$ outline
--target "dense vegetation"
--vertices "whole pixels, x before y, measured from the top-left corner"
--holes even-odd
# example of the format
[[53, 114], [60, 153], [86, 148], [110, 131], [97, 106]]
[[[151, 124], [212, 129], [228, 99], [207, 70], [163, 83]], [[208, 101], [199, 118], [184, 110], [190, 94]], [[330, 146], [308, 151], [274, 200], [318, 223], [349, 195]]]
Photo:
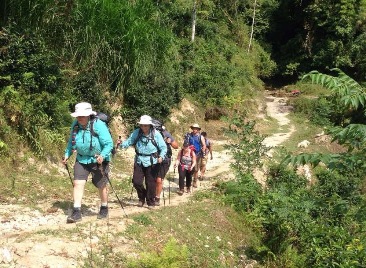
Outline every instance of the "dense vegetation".
[[[204, 107], [222, 106], [231, 108], [252, 97], [263, 85], [260, 79], [285, 81], [316, 68], [321, 72], [336, 67], [351, 73], [356, 79], [365, 77], [364, 50], [365, 1], [310, 1], [266, 0], [250, 1], [224, 0], [177, 1], [154, 0], [127, 1], [107, 0], [100, 1], [6, 0], [0, 3], [1, 49], [0, 85], [2, 94], [12, 87], [22, 101], [28, 98], [26, 112], [22, 104], [16, 104], [11, 101], [6, 106], [17, 106], [17, 111], [26, 117], [38, 117], [28, 123], [33, 126], [35, 120], [41, 121], [38, 128], [45, 129], [56, 140], [61, 127], [69, 126], [68, 110], [72, 110], [75, 103], [82, 100], [88, 100], [99, 110], [122, 115], [126, 123], [134, 123], [137, 117], [145, 113], [164, 119], [173, 107], [188, 93]], [[1, 108], [4, 119], [1, 128], [17, 133], [21, 138], [16, 142], [27, 142], [41, 156], [47, 143], [39, 142], [36, 131], [16, 125], [20, 117], [6, 111], [7, 107]], [[32, 100], [36, 96], [25, 96], [34, 92], [24, 90], [24, 78], [38, 88], [37, 94], [56, 93], [53, 102], [44, 102], [40, 115], [34, 115], [33, 110], [38, 110], [38, 103]], [[0, 138], [3, 144], [3, 149], [16, 143], [3, 134]], [[44, 71], [38, 70], [44, 58]], [[110, 108], [115, 102], [121, 108]], [[62, 101], [57, 100], [61, 90]], [[50, 87], [45, 83], [54, 83]], [[46, 117], [54, 122], [47, 122]], [[195, 15], [195, 25], [192, 19]]]
[[[261, 244], [254, 246], [249, 246], [244, 250], [248, 256], [257, 260], [266, 267], [363, 267], [366, 261], [365, 218], [366, 201], [364, 193], [365, 179], [365, 167], [363, 159], [365, 147], [363, 142], [357, 146], [358, 150], [354, 151], [355, 145], [351, 133], [358, 133], [356, 129], [339, 131], [333, 136], [337, 140], [342, 140], [344, 144], [348, 144], [348, 152], [343, 154], [308, 154], [290, 155], [284, 159], [281, 164], [270, 164], [264, 189], [255, 179], [253, 174], [254, 168], [261, 164], [266, 151], [262, 144], [264, 137], [254, 130], [254, 123], [235, 120], [228, 133], [238, 136], [241, 143], [228, 145], [234, 155], [235, 161], [232, 165], [236, 173], [236, 180], [221, 184], [220, 187], [224, 196], [224, 201], [243, 213], [243, 217], [257, 233], [261, 240]], [[314, 169], [313, 180], [309, 181], [305, 176], [297, 174], [294, 168], [286, 165], [290, 163], [295, 167], [304, 164], [310, 164], [315, 168], [319, 163], [323, 164]]]
[[[238, 137], [239, 142], [230, 146], [235, 159], [234, 168], [238, 180], [220, 185], [225, 201], [243, 213], [243, 217], [257, 232], [261, 240], [261, 246], [245, 248], [247, 255], [270, 267], [363, 267], [366, 262], [365, 212], [366, 204], [364, 195], [365, 115], [366, 94], [363, 85], [366, 73], [366, 45], [365, 40], [366, 0], [309, 1], [297, 0], [262, 0], [254, 1], [224, 0], [176, 1], [158, 0], [120, 1], [116, 0], [71, 0], [67, 1], [39, 0], [6, 0], [0, 2], [0, 154], [8, 159], [18, 157], [13, 152], [22, 146], [28, 147], [39, 156], [57, 155], [65, 140], [71, 119], [69, 114], [75, 103], [84, 100], [91, 102], [97, 110], [121, 116], [132, 125], [143, 112], [163, 119], [184, 96], [191, 95], [202, 107], [238, 108], [262, 88], [262, 81], [293, 81], [307, 72], [305, 78], [330, 90], [326, 94], [312, 98], [299, 98], [293, 102], [295, 111], [304, 115], [316, 124], [326, 126], [333, 139], [347, 148], [347, 152], [335, 154], [312, 154], [288, 155], [281, 164], [271, 166], [265, 190], [255, 181], [252, 170], [260, 164], [266, 149], [262, 145], [263, 137], [254, 131], [255, 124], [236, 118], [228, 134]], [[307, 163], [314, 165], [316, 182], [311, 184], [286, 165], [296, 166]], [[194, 37], [192, 17], [195, 13], [197, 17]], [[336, 71], [336, 76], [329, 75], [331, 70]], [[315, 69], [321, 72], [307, 73]]]

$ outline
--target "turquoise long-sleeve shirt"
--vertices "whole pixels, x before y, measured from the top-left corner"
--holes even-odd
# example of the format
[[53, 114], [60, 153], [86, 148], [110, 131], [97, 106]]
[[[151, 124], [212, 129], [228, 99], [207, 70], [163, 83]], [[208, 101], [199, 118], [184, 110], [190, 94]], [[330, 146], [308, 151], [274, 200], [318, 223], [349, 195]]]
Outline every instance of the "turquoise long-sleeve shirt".
[[[131, 134], [128, 139], [122, 142], [120, 146], [122, 148], [127, 148], [130, 146], [135, 145], [135, 148], [138, 153], [135, 157], [135, 161], [136, 163], [145, 167], [151, 166], [151, 164], [158, 164], [158, 158], [159, 157], [165, 158], [167, 151], [167, 146], [160, 132], [151, 128], [149, 135], [146, 136], [142, 133], [140, 133], [140, 128], [136, 128]], [[151, 139], [152, 135], [155, 141], [157, 146], [154, 145]], [[158, 153], [158, 157], [155, 157], [150, 156], [155, 153]]]
[[[93, 128], [95, 136], [91, 134], [90, 127], [91, 120], [88, 123], [86, 129], [83, 129], [81, 125], [76, 120], [72, 123], [71, 128], [70, 135], [65, 152], [65, 157], [69, 158], [72, 154], [75, 149], [77, 154], [76, 158], [78, 162], [84, 164], [97, 163], [95, 155], [101, 155], [105, 161], [111, 161], [111, 152], [113, 148], [113, 140], [107, 126], [102, 120], [96, 119], [93, 124]], [[74, 132], [74, 125], [78, 125], [76, 134]], [[73, 147], [73, 140], [75, 141], [75, 145]], [[91, 147], [90, 144], [90, 139], [91, 141]], [[73, 135], [75, 136], [73, 139]]]

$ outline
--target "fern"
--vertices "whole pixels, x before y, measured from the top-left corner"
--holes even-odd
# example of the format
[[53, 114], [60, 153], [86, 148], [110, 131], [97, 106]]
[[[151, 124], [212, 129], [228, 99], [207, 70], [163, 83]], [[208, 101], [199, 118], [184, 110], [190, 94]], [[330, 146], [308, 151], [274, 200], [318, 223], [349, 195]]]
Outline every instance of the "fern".
[[306, 80], [310, 79], [313, 84], [321, 85], [328, 89], [337, 97], [339, 97], [344, 106], [347, 108], [357, 109], [364, 106], [366, 102], [366, 94], [360, 84], [346, 74], [338, 68], [330, 69], [338, 73], [337, 77], [321, 73], [317, 71], [313, 71], [303, 76], [302, 80]]
[[340, 144], [345, 145], [348, 147], [348, 151], [352, 151], [355, 149], [361, 150], [365, 148], [366, 142], [366, 125], [362, 124], [351, 124], [343, 128], [339, 127], [335, 127], [331, 129], [327, 132], [333, 136], [332, 142], [336, 141]]

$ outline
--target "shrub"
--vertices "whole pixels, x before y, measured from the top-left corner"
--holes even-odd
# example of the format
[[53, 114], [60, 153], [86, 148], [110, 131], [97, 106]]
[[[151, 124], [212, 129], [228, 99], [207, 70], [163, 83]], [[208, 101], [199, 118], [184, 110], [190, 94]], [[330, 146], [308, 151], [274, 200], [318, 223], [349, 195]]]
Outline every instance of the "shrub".
[[[0, 70], [0, 76], [7, 79], [0, 79], [0, 97], [1, 95], [0, 107], [1, 113], [6, 120], [1, 122], [2, 129], [11, 129], [19, 134], [23, 142], [27, 142], [37, 155], [44, 157], [47, 153], [45, 149], [46, 146], [55, 148], [64, 141], [63, 128], [68, 112], [68, 103], [66, 100], [69, 92], [63, 88], [63, 77], [52, 53], [45, 48], [44, 41], [39, 36], [35, 36], [30, 33], [16, 33], [9, 29], [8, 31], [0, 32], [0, 45], [3, 49], [1, 50], [2, 66]], [[8, 133], [3, 131], [0, 137], [6, 143], [11, 141], [12, 138], [4, 134]]]

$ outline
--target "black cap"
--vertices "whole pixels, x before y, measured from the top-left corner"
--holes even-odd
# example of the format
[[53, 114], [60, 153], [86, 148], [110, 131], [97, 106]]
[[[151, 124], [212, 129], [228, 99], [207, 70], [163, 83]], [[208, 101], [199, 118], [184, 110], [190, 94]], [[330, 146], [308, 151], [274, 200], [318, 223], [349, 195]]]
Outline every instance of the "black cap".
[[189, 142], [190, 141], [185, 140], [183, 144], [183, 147], [188, 147], [190, 145]]

